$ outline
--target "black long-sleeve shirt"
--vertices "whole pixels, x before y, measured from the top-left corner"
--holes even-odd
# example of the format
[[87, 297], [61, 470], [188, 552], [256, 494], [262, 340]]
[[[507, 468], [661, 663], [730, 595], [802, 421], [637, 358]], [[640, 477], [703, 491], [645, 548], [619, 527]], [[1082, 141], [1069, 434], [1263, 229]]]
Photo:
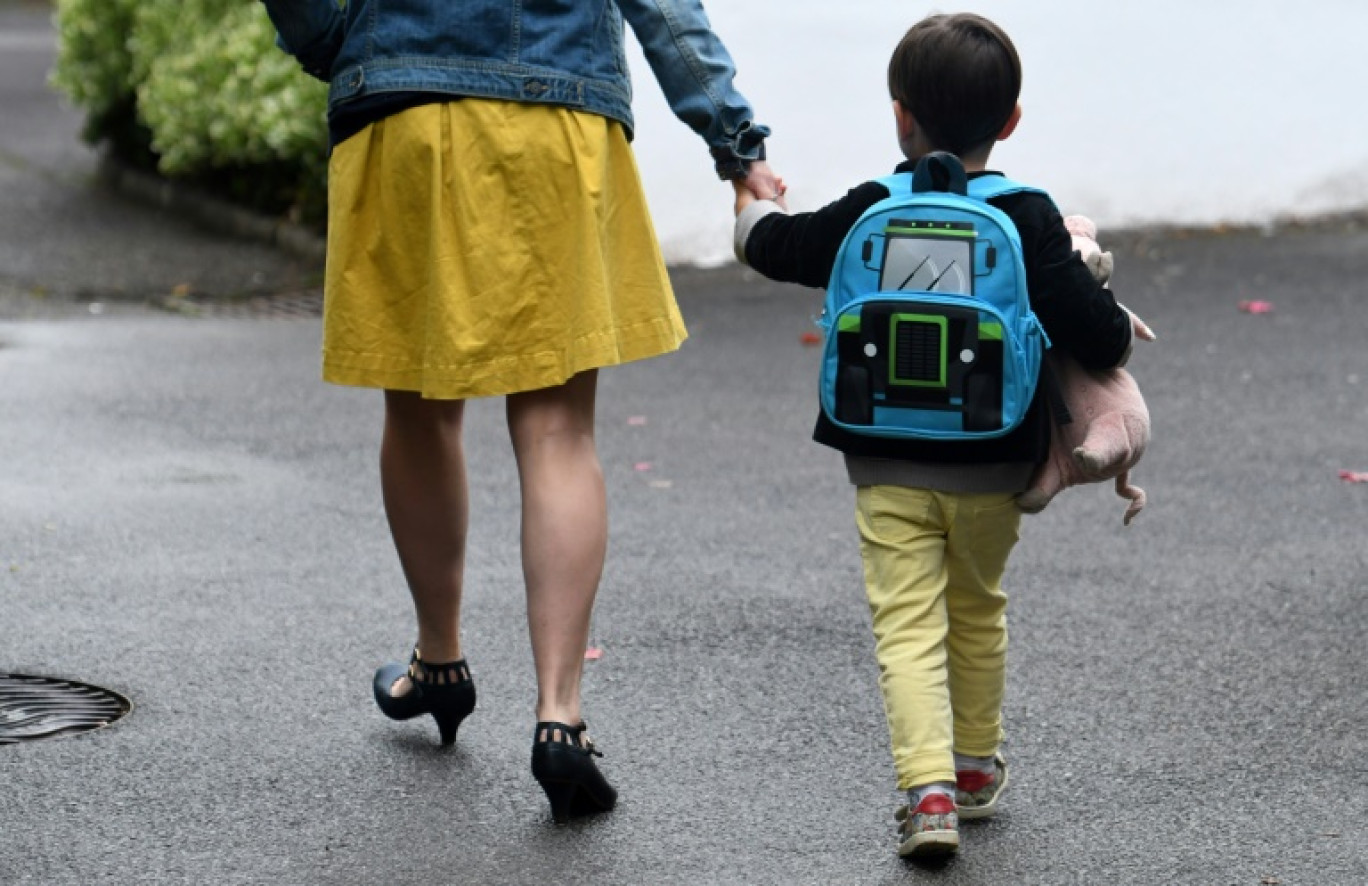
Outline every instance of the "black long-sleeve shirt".
[[[1095, 280], [1073, 248], [1071, 238], [1054, 203], [1040, 193], [1020, 192], [989, 200], [1014, 222], [1021, 240], [1030, 302], [1053, 344], [1090, 369], [1107, 369], [1122, 363], [1131, 345], [1131, 321], [1110, 292]], [[845, 432], [819, 414], [813, 439], [845, 452], [852, 481], [862, 484], [880, 476], [913, 477], [917, 482], [901, 483], [956, 491], [1019, 491], [1029, 478], [1030, 469], [1045, 457], [1049, 441], [1048, 417], [1041, 385], [1027, 417], [1017, 429], [1001, 438], [971, 442], [908, 441], [873, 437]], [[813, 212], [792, 214], [774, 211], [754, 220], [748, 231], [742, 230], [744, 259], [753, 268], [771, 279], [819, 288], [827, 286], [841, 242], [866, 209], [889, 196], [886, 186], [871, 180], [851, 190], [845, 196]], [[918, 471], [908, 466], [878, 466], [877, 460], [936, 464], [935, 470]], [[904, 162], [896, 171], [911, 172], [914, 164]], [[952, 464], [977, 469], [952, 471]]]

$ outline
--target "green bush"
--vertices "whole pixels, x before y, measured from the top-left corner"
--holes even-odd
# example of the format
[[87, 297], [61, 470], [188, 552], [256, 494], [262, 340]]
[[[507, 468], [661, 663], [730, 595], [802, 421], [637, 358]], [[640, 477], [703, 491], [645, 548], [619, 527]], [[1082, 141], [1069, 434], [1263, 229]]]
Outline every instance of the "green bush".
[[325, 114], [326, 86], [300, 73], [297, 63], [274, 46], [274, 31], [261, 5], [253, 0], [57, 0], [60, 47], [54, 82], [87, 112], [87, 138], [108, 143], [118, 156], [129, 162], [152, 161], [163, 175], [202, 184], [261, 209], [274, 212], [292, 210], [314, 221], [322, 216], [327, 134]]
[[132, 72], [133, 58], [129, 44], [139, 0], [58, 0], [57, 15], [59, 50], [53, 80], [87, 115], [85, 137], [93, 142], [109, 141], [121, 152], [137, 153], [139, 143], [144, 151], [149, 137], [138, 125]]

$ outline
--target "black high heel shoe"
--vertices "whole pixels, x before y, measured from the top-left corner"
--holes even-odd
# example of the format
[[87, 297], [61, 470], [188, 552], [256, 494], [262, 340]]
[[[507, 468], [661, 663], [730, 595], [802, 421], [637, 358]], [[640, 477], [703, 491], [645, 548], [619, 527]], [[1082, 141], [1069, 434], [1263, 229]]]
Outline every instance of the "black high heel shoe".
[[[409, 664], [390, 663], [376, 670], [373, 686], [376, 703], [384, 714], [394, 720], [406, 720], [425, 714], [431, 714], [438, 725], [442, 745], [454, 743], [459, 724], [474, 710], [476, 699], [475, 687], [464, 658], [452, 663], [433, 664], [422, 661], [419, 650], [415, 647]], [[411, 683], [410, 691], [401, 695], [391, 694], [394, 683], [406, 675]]]
[[564, 823], [572, 817], [607, 811], [614, 807], [618, 794], [600, 772], [592, 757], [603, 757], [584, 734], [586, 727], [582, 721], [577, 727], [551, 720], [536, 723], [531, 761], [532, 773], [549, 798], [554, 822]]

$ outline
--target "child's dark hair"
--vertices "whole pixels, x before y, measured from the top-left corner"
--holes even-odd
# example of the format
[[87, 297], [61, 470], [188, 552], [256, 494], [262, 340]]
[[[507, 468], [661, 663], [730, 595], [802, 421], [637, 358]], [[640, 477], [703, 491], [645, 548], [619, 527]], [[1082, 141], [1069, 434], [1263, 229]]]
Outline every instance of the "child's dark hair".
[[891, 97], [901, 103], [924, 131], [934, 147], [962, 156], [992, 143], [1009, 121], [1019, 98], [1022, 77], [1020, 59], [1010, 39], [997, 25], [979, 15], [968, 14], [934, 15], [921, 20], [908, 31], [895, 50], [889, 65], [889, 86]]

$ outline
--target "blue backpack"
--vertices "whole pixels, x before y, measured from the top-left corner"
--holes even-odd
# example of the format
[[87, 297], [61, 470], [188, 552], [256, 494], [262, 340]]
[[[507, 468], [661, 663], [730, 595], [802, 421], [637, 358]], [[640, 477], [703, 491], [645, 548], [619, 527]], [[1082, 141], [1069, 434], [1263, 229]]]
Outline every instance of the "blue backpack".
[[996, 175], [968, 179], [959, 159], [949, 153], [924, 156], [914, 171], [879, 179], [891, 195], [865, 211], [841, 244], [829, 282], [820, 324], [826, 332], [820, 382], [820, 403], [826, 418], [845, 431], [874, 437], [948, 441], [978, 440], [1003, 436], [1018, 426], [1032, 403], [1048, 338], [1030, 306], [1019, 234], [1008, 216], [985, 201], [1005, 193], [1041, 192]]

